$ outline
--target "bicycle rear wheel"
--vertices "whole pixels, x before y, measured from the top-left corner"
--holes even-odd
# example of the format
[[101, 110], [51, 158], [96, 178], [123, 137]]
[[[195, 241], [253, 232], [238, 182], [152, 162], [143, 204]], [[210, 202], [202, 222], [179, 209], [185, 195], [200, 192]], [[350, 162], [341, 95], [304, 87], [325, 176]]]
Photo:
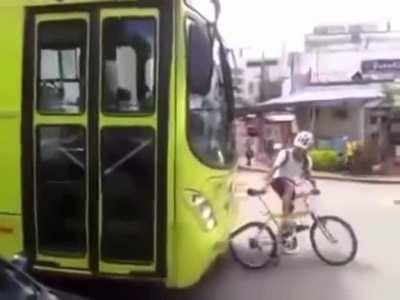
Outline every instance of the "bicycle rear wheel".
[[267, 266], [271, 259], [276, 253], [277, 246], [276, 237], [271, 228], [262, 222], [251, 222], [242, 226], [231, 234], [230, 239], [230, 248], [234, 259], [244, 267], [252, 269], [258, 269]]
[[323, 216], [316, 219], [310, 230], [310, 237], [313, 250], [320, 259], [329, 265], [336, 266], [342, 266], [347, 264], [355, 258], [358, 248], [358, 242], [355, 234], [352, 228], [348, 223], [336, 216]]

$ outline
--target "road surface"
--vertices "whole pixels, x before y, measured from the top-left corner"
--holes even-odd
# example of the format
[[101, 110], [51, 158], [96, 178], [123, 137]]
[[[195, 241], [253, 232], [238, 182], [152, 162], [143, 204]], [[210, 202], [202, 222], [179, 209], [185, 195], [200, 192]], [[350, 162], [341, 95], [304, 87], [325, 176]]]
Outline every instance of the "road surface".
[[[229, 255], [220, 260], [200, 284], [188, 290], [182, 291], [173, 291], [155, 290], [149, 291], [150, 287], [133, 287], [121, 284], [95, 284], [90, 287], [91, 295], [96, 299], [109, 299], [113, 291], [118, 291], [116, 299], [133, 299], [220, 300], [228, 299], [233, 300], [318, 300], [398, 300], [400, 293], [400, 203], [396, 205], [394, 200], [400, 200], [400, 185], [379, 185], [326, 181], [322, 181], [318, 183], [324, 195], [317, 205], [321, 215], [330, 214], [341, 216], [353, 225], [359, 241], [359, 251], [356, 260], [346, 267], [330, 267], [319, 261], [311, 249], [307, 233], [301, 239], [301, 254], [294, 256], [284, 256], [279, 267], [271, 267], [257, 271], [247, 271], [232, 261]], [[261, 184], [260, 174], [242, 172], [238, 195], [241, 213], [238, 224], [250, 219], [260, 219], [258, 205], [255, 200], [248, 200], [243, 193], [248, 183]], [[273, 206], [278, 203], [271, 194], [268, 199]]]

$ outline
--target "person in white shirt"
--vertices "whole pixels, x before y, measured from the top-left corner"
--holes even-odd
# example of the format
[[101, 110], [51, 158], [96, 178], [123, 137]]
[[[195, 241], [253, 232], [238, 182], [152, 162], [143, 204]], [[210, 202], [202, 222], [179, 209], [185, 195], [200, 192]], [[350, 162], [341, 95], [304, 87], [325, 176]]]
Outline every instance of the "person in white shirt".
[[285, 232], [292, 225], [287, 221], [287, 217], [294, 211], [294, 200], [309, 192], [313, 189], [314, 184], [311, 180], [312, 160], [308, 153], [314, 143], [314, 137], [312, 133], [304, 131], [297, 134], [293, 143], [293, 148], [281, 150], [278, 155], [274, 163], [268, 178], [272, 188], [279, 196], [282, 200], [282, 208], [283, 218], [281, 226], [281, 232]]

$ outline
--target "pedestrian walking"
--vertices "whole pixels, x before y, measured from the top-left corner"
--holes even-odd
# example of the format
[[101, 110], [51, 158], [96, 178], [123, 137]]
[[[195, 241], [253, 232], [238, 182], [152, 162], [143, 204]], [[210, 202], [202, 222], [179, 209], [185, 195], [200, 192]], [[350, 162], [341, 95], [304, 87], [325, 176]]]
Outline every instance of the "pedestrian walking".
[[251, 138], [249, 137], [246, 141], [246, 151], [245, 153], [247, 161], [247, 166], [249, 166], [250, 167], [252, 165], [252, 161], [254, 157], [254, 152]]

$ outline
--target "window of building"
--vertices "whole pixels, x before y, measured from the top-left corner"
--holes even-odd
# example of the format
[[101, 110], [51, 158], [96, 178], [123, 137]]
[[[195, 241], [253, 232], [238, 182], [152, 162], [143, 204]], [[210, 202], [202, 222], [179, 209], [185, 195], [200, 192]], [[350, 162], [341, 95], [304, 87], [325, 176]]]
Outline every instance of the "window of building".
[[67, 20], [65, 21], [49, 21], [40, 23], [38, 29], [38, 60], [37, 105], [39, 113], [48, 114], [72, 114], [83, 113], [85, 106], [86, 55], [87, 39], [87, 23], [83, 20]]
[[240, 97], [236, 96], [235, 100], [236, 104], [240, 104], [238, 105], [242, 104], [246, 104], [246, 102], [244, 98], [239, 96]]
[[233, 81], [234, 86], [238, 86], [243, 84], [244, 81], [243, 78], [239, 77], [235, 77]]
[[250, 82], [248, 85], [248, 90], [250, 95], [254, 94], [254, 82]]
[[[243, 92], [243, 88], [239, 86], [235, 86], [234, 88], [236, 93], [238, 94], [242, 94]], [[237, 97], [235, 100], [236, 101], [238, 101]]]
[[370, 119], [370, 124], [373, 125], [377, 124], [378, 122], [378, 118], [375, 116], [371, 116]]
[[154, 111], [155, 105], [155, 96], [156, 52], [156, 20], [152, 18], [131, 19], [133, 18], [113, 18], [105, 19], [103, 25], [104, 30], [103, 35], [103, 111], [107, 113], [150, 113]]
[[232, 74], [236, 76], [240, 76], [244, 74], [244, 70], [240, 68], [236, 68], [232, 70]]

